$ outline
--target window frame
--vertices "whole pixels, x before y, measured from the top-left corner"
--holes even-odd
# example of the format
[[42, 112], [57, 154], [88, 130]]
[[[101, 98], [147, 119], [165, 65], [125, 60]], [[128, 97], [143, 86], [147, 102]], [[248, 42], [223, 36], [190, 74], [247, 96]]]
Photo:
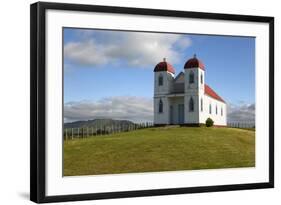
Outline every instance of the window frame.
[[192, 97], [189, 99], [189, 112], [194, 112], [194, 101]]
[[162, 99], [160, 99], [158, 105], [158, 113], [163, 113], [163, 103]]
[[195, 76], [193, 71], [190, 71], [189, 76], [189, 84], [194, 84], [195, 82], [195, 78], [194, 80]]
[[[164, 84], [163, 76], [161, 73], [158, 77], [158, 86], [163, 86]], [[161, 83], [160, 84], [160, 82], [161, 82]]]

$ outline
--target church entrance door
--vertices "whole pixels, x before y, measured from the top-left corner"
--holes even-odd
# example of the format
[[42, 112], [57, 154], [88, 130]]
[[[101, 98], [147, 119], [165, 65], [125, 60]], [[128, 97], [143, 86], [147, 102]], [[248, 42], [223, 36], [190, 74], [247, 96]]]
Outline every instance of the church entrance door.
[[178, 118], [179, 124], [184, 124], [184, 104], [179, 104], [178, 107]]
[[171, 124], [175, 123], [173, 121], [173, 106], [171, 104], [170, 109], [170, 124]]

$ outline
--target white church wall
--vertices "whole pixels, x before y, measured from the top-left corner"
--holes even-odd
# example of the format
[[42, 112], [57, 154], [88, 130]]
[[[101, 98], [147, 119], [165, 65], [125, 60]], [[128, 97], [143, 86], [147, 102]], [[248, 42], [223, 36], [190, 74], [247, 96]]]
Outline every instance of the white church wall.
[[[213, 98], [209, 96], [205, 95], [204, 97], [203, 104], [203, 112], [200, 111], [200, 123], [205, 123], [207, 118], [209, 118], [209, 117], [214, 121], [214, 125], [226, 126], [227, 125], [226, 104]], [[210, 115], [209, 111], [209, 106], [211, 103], [212, 111]], [[221, 109], [223, 109], [223, 115], [221, 115]], [[217, 107], [217, 114], [216, 111], [216, 105]]]
[[[195, 90], [197, 90], [198, 86], [198, 72], [200, 71], [197, 71], [201, 69], [197, 68], [193, 68], [191, 69], [185, 69], [185, 89], [187, 92], [191, 92]], [[193, 72], [194, 76], [194, 83], [190, 84], [189, 81], [190, 73]]]
[[[169, 124], [169, 102], [167, 97], [163, 96], [158, 96], [160, 97], [154, 97], [154, 124]], [[161, 113], [159, 113], [159, 104], [161, 98], [163, 105], [163, 112]]]
[[[199, 122], [199, 104], [200, 94], [201, 96], [204, 91], [202, 88], [204, 88], [204, 80], [202, 86], [201, 84], [201, 80], [200, 78], [201, 74], [204, 74], [204, 70], [203, 72], [202, 69], [198, 68], [193, 68], [191, 69], [185, 69], [185, 123], [190, 124], [198, 124]], [[189, 110], [189, 106], [190, 98], [192, 97], [194, 104], [194, 110], [192, 111]], [[193, 72], [194, 76], [194, 81], [193, 83], [189, 83], [190, 81], [190, 73]]]
[[[170, 92], [171, 92], [173, 84], [174, 74], [173, 74], [169, 72], [163, 71], [159, 71], [161, 72], [154, 72], [154, 94], [157, 95], [166, 94]], [[163, 78], [163, 85], [160, 85], [159, 87], [159, 76], [162, 76]]]
[[[170, 107], [169, 101], [166, 95], [170, 93], [172, 90], [173, 86], [174, 74], [165, 71], [162, 71], [158, 72], [154, 72], [154, 123], [157, 124], [169, 124], [169, 105]], [[161, 113], [159, 113], [159, 102], [161, 98], [163, 105], [163, 112]], [[161, 85], [159, 85], [159, 76], [162, 76], [163, 78], [163, 84]]]
[[[200, 90], [204, 89], [205, 81], [205, 71], [199, 68], [194, 68], [190, 69], [185, 69], [185, 81], [186, 85], [185, 89], [189, 91], [190, 90]], [[190, 84], [189, 83], [189, 76], [192, 71], [194, 74], [194, 83]], [[202, 84], [201, 81], [201, 74], [202, 76]]]
[[[195, 124], [199, 123], [199, 116], [198, 111], [199, 113], [199, 106], [198, 108], [199, 103], [198, 99], [198, 95], [194, 93], [193, 95], [186, 95], [185, 98], [185, 123], [188, 124]], [[194, 110], [192, 111], [189, 110], [189, 103], [191, 98], [193, 99], [194, 105]]]
[[[205, 81], [205, 71], [201, 69], [198, 69], [198, 77], [197, 75], [199, 84], [199, 90], [204, 93]], [[201, 74], [202, 76], [202, 84], [201, 81]]]

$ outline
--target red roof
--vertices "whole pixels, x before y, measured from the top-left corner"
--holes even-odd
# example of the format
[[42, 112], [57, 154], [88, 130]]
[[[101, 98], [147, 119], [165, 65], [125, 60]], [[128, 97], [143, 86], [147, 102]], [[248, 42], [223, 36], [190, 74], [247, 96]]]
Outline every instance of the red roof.
[[155, 66], [154, 71], [154, 72], [165, 71], [169, 71], [171, 73], [175, 74], [175, 70], [172, 65], [165, 61], [163, 61], [159, 63]]
[[197, 56], [194, 56], [194, 57], [190, 59], [185, 63], [184, 68], [187, 69], [192, 68], [196, 68], [198, 67], [202, 69], [203, 70], [205, 70], [205, 66], [204, 65], [200, 60], [195, 57]]
[[223, 102], [225, 103], [225, 102], [213, 89], [206, 84], [205, 85], [205, 94], [213, 98]]

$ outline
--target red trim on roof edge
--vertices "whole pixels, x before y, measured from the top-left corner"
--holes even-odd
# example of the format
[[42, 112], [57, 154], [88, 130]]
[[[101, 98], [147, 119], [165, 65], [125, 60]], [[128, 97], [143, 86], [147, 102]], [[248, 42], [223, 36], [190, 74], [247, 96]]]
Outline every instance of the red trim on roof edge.
[[225, 102], [213, 89], [206, 84], [205, 85], [205, 94], [213, 98], [225, 103]]

